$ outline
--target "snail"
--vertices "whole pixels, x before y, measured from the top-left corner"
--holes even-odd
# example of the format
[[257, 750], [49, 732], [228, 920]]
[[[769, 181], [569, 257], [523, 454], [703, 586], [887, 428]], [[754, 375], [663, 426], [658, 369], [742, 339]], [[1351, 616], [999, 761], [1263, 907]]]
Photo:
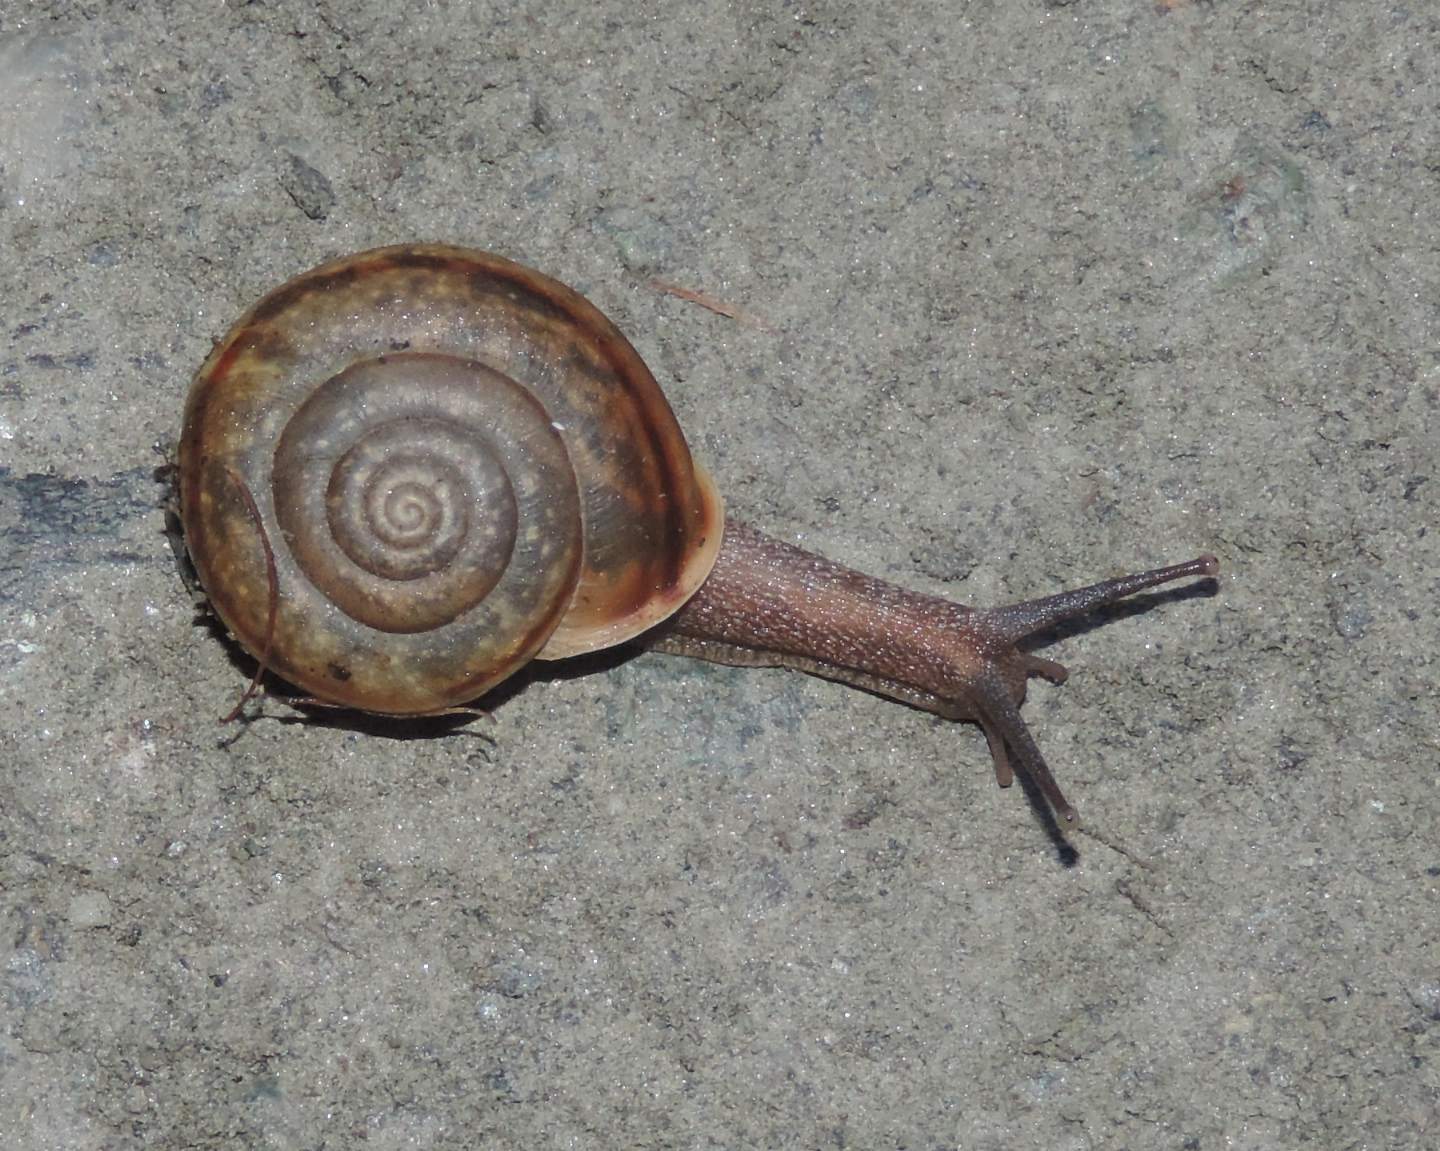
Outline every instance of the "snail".
[[727, 664], [783, 666], [838, 680], [983, 729], [1001, 787], [1021, 768], [1065, 821], [1076, 818], [1019, 713], [1030, 675], [1062, 683], [1067, 669], [1017, 646], [1056, 625], [1144, 589], [1219, 570], [1212, 555], [1001, 608], [976, 610], [874, 579], [777, 540], [725, 516], [715, 485], [694, 458], [656, 380], [619, 330], [581, 295], [540, 273], [485, 251], [431, 245], [383, 247], [326, 263], [273, 290], [236, 323], [199, 370], [187, 400], [178, 457], [178, 506], [183, 539], [207, 599], [228, 630], [257, 661], [319, 703], [394, 716], [443, 713], [476, 700], [532, 659], [559, 659], [631, 642]]

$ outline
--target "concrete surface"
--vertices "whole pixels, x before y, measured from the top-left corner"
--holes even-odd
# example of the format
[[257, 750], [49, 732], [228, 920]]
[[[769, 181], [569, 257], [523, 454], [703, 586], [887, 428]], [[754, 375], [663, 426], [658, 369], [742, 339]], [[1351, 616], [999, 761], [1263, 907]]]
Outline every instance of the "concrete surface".
[[[0, 896], [4, 913], [0, 1144], [52, 1148], [1432, 1148], [1440, 1141], [1440, 795], [1437, 790], [1435, 471], [1440, 380], [1440, 18], [1434, 4], [1160, 2], [658, 4], [0, 3]], [[470, 730], [300, 719], [272, 700], [257, 721], [221, 729], [246, 670], [192, 608], [164, 538], [155, 446], [173, 440], [190, 374], [239, 311], [289, 274], [348, 249], [419, 237], [490, 246], [588, 292], [636, 340], [738, 515], [869, 571], [968, 602], [990, 604], [1212, 549], [1225, 565], [1219, 594], [1172, 597], [1047, 647], [1075, 673], [1063, 690], [1037, 683], [1025, 711], [1085, 824], [1058, 841], [1019, 790], [995, 789], [981, 735], [829, 683], [644, 655], [524, 683]], [[655, 288], [657, 277], [739, 307], [732, 320]]]

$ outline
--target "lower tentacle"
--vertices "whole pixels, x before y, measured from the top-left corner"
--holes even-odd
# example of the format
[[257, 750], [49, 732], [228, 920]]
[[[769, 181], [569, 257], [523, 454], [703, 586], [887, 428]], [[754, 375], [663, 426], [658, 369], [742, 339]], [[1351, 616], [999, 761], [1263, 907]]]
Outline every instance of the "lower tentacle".
[[[1042, 793], [1056, 813], [1068, 823], [1074, 823], [1077, 815], [1055, 780], [1008, 689], [999, 676], [986, 673], [974, 685], [982, 716], [982, 725], [993, 744], [992, 728], [1001, 736], [1008, 751], [1013, 754], [1021, 768]], [[997, 779], [1000, 771], [997, 758]]]
[[1018, 654], [1027, 676], [1032, 675], [1039, 676], [1056, 685], [1063, 684], [1068, 679], [1069, 673], [1067, 668], [1060, 663], [1024, 652]]
[[1003, 736], [986, 718], [980, 717], [978, 721], [986, 737], [991, 755], [997, 783], [1001, 788], [1009, 788], [1013, 783], [1013, 769], [1010, 763]]

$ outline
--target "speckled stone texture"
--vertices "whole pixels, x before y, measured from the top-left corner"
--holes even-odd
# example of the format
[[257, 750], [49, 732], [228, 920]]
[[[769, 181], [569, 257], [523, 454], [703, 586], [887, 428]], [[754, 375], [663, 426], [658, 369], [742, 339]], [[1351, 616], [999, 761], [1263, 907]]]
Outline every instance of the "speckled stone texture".
[[[670, 4], [0, 2], [0, 1146], [19, 1149], [436, 1148], [1429, 1149], [1440, 1137], [1440, 844], [1435, 671], [1440, 360], [1440, 18], [1432, 4], [1137, 2]], [[527, 679], [468, 727], [297, 716], [272, 699], [252, 722], [220, 728], [250, 670], [195, 609], [164, 537], [162, 465], [192, 374], [235, 317], [286, 276], [348, 250], [413, 239], [487, 246], [584, 291], [634, 339], [736, 514], [783, 538], [920, 590], [987, 605], [1214, 550], [1225, 569], [1218, 595], [1164, 597], [1045, 647], [1074, 672], [1063, 689], [1037, 682], [1024, 711], [1083, 823], [1059, 839], [1020, 789], [996, 790], [980, 732], [796, 674], [621, 654]]]

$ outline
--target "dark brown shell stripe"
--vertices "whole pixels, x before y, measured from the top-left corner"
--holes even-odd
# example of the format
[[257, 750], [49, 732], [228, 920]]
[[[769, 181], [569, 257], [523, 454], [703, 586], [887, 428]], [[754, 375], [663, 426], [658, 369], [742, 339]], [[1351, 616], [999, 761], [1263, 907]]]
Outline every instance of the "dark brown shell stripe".
[[[584, 298], [547, 277], [488, 253], [441, 247], [380, 249], [321, 266], [278, 288], [239, 322], [203, 367], [190, 397], [181, 447], [182, 505], [198, 569], [220, 615], [253, 651], [258, 639], [235, 620], [263, 615], [264, 593], [255, 589], [257, 547], [253, 527], [236, 514], [238, 499], [225, 473], [239, 462], [273, 535], [275, 522], [267, 491], [275, 418], [264, 414], [276, 371], [292, 364], [316, 385], [360, 360], [411, 350], [473, 359], [523, 381], [547, 408], [577, 472], [585, 536], [584, 561], [570, 606], [541, 655], [557, 657], [621, 642], [660, 621], [686, 600], [707, 574], [719, 544], [721, 512], [708, 478], [696, 468], [660, 389], [627, 340]], [[360, 699], [350, 681], [359, 675], [339, 647], [311, 652], [300, 669], [275, 656], [275, 669], [318, 695], [372, 710], [431, 710], [472, 697], [515, 669], [464, 677], [439, 699], [381, 706]], [[543, 619], [505, 658], [522, 663], [557, 625]], [[446, 658], [437, 647], [402, 654], [435, 675]], [[246, 568], [244, 591], [217, 591], [226, 566]], [[283, 586], [279, 630], [297, 627]], [[378, 646], [364, 656], [376, 669], [391, 658]], [[282, 585], [296, 579], [294, 571], [282, 564]], [[326, 683], [306, 682], [322, 664]]]

